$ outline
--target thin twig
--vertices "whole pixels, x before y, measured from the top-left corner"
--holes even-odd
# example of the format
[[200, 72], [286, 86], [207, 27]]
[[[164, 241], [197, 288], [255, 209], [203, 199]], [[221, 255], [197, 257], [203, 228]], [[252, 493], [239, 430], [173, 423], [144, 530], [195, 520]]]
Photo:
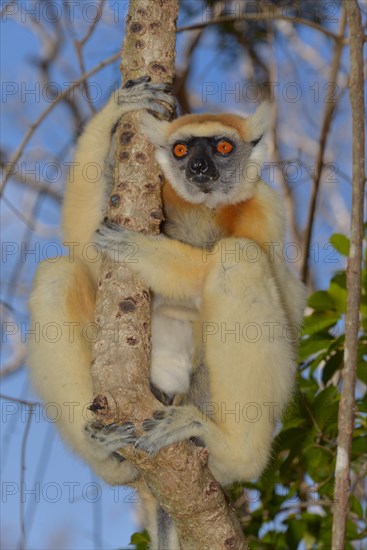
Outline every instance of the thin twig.
[[[275, 164], [282, 189], [289, 221], [290, 223], [291, 239], [299, 245], [301, 241], [300, 231], [298, 225], [295, 211], [296, 207], [294, 199], [294, 192], [288, 179], [281, 168], [283, 160], [280, 154], [280, 150], [278, 140], [278, 107], [276, 102], [274, 102], [272, 115], [271, 128], [271, 144], [273, 160]], [[269, 24], [268, 27], [268, 34], [269, 48], [271, 57], [269, 65], [269, 82], [277, 82], [277, 66], [276, 57], [274, 53], [274, 35], [273, 26]]]
[[[83, 38], [74, 40], [74, 44], [79, 63], [80, 69], [83, 75], [86, 71], [83, 55], [83, 49], [85, 45], [88, 41], [92, 35], [99, 21], [100, 21], [105, 3], [105, 0], [99, 0], [99, 2], [95, 18], [93, 20]], [[92, 115], [96, 112], [96, 110], [91, 100], [90, 94], [89, 92], [87, 79], [86, 78], [82, 85], [85, 92], [88, 104]]]
[[310, 507], [318, 506], [325, 507], [329, 507], [333, 505], [333, 503], [330, 499], [330, 501], [319, 499], [320, 500], [310, 501], [303, 501], [291, 506], [287, 506], [279, 508], [279, 513], [287, 512], [294, 513], [298, 513], [300, 509], [307, 509]]
[[101, 62], [91, 70], [85, 73], [77, 80], [56, 97], [56, 98], [41, 114], [35, 122], [31, 125], [15, 153], [12, 159], [9, 163], [4, 173], [3, 182], [0, 191], [0, 197], [3, 193], [7, 182], [16, 164], [23, 153], [25, 147], [36, 130], [59, 102], [63, 100], [71, 91], [91, 76], [98, 72], [106, 66], [119, 59], [120, 52], [117, 52]]
[[32, 408], [40, 404], [39, 403], [39, 402], [28, 401], [26, 400], [10, 396], [1, 393], [0, 395], [0, 399], [2, 399], [18, 403], [23, 405], [28, 406]]
[[[14, 173], [12, 176], [15, 183], [26, 186], [29, 189], [37, 193], [41, 193], [47, 195], [58, 203], [61, 203], [63, 197], [62, 193], [52, 188], [49, 183], [42, 181], [38, 182], [35, 178], [30, 180], [29, 174], [25, 173]], [[0, 169], [5, 170], [7, 164], [6, 161], [0, 160]]]
[[363, 49], [364, 39], [360, 9], [356, 0], [348, 0], [345, 5], [349, 28], [350, 46], [350, 101], [352, 110], [353, 160], [352, 212], [351, 221], [350, 249], [347, 267], [347, 310], [345, 324], [345, 339], [343, 377], [343, 385], [339, 407], [338, 424], [338, 443], [335, 473], [335, 502], [332, 535], [332, 548], [345, 548], [346, 523], [349, 505], [350, 485], [350, 471], [351, 449], [355, 412], [355, 390], [358, 355], [359, 310], [360, 306], [362, 257], [363, 221], [364, 208], [365, 168], [365, 133], [364, 120], [365, 116], [363, 60]]
[[26, 542], [25, 515], [25, 500], [22, 496], [22, 492], [25, 486], [26, 455], [26, 451], [29, 433], [32, 420], [33, 412], [33, 404], [30, 405], [31, 409], [27, 417], [26, 425], [23, 436], [22, 440], [21, 449], [21, 459], [20, 482], [20, 489], [21, 493], [20, 504], [20, 529], [21, 537], [19, 545], [19, 550], [24, 550]]
[[23, 347], [20, 351], [18, 355], [18, 357], [7, 364], [0, 370], [0, 378], [4, 378], [14, 373], [21, 368], [24, 364], [27, 354], [25, 345], [23, 345]]
[[243, 20], [250, 21], [271, 20], [269, 21], [278, 20], [284, 20], [296, 24], [301, 24], [312, 28], [322, 33], [338, 42], [343, 41], [343, 37], [325, 28], [321, 25], [311, 20], [304, 19], [297, 16], [289, 16], [285, 15], [280, 11], [276, 11], [270, 6], [268, 11], [262, 11], [258, 13], [237, 15], [233, 16], [225, 16], [192, 25], [179, 27], [176, 32], [184, 32], [196, 30], [212, 25], [230, 23]]
[[[331, 102], [325, 103], [325, 109], [321, 129], [319, 143], [319, 147], [315, 163], [313, 185], [310, 202], [304, 238], [304, 246], [301, 270], [302, 279], [304, 283], [307, 283], [309, 270], [309, 254], [317, 203], [324, 163], [324, 159], [327, 141], [337, 103]], [[337, 82], [342, 53], [344, 47], [342, 39], [344, 35], [346, 24], [346, 17], [345, 10], [343, 10], [339, 28], [339, 36], [340, 40], [336, 43], [333, 60], [331, 65], [329, 82]]]
[[182, 109], [182, 114], [187, 114], [191, 112], [191, 108], [188, 97], [186, 85], [191, 73], [193, 66], [191, 61], [192, 61], [193, 54], [200, 42], [203, 33], [203, 29], [196, 32], [186, 46], [186, 50], [183, 56], [186, 64], [181, 70], [176, 70], [176, 77], [174, 85], [175, 86], [174, 93]]

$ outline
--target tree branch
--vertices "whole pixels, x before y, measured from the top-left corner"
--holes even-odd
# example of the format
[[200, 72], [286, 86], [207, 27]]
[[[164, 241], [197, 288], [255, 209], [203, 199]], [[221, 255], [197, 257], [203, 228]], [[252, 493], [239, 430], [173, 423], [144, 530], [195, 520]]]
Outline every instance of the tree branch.
[[84, 74], [70, 86], [66, 88], [63, 92], [59, 94], [55, 100], [44, 110], [34, 123], [32, 123], [9, 163], [8, 162], [6, 168], [4, 171], [2, 184], [0, 190], [0, 197], [3, 193], [8, 180], [12, 173], [18, 161], [22, 155], [26, 146], [34, 133], [51, 112], [57, 104], [63, 100], [69, 93], [83, 82], [109, 64], [115, 62], [119, 57], [120, 53], [118, 52], [101, 62], [92, 69]]
[[335, 485], [334, 496], [335, 500], [332, 537], [332, 548], [345, 548], [346, 523], [349, 505], [350, 483], [350, 471], [351, 449], [355, 410], [355, 389], [358, 352], [359, 311], [360, 304], [363, 226], [365, 175], [365, 132], [364, 121], [365, 117], [363, 59], [363, 49], [364, 39], [360, 9], [356, 0], [349, 0], [344, 4], [348, 20], [350, 43], [350, 99], [352, 111], [353, 157], [353, 180], [350, 249], [347, 268], [347, 304], [343, 375], [343, 387], [339, 406], [338, 429], [338, 443], [335, 476]]
[[[86, 72], [84, 60], [83, 55], [83, 49], [86, 43], [88, 42], [96, 28], [98, 23], [102, 17], [103, 9], [105, 4], [105, 0], [99, 0], [96, 15], [87, 30], [83, 38], [79, 39], [75, 38], [74, 40], [74, 44], [81, 72], [84, 73]], [[92, 115], [96, 112], [90, 96], [87, 79], [83, 83], [83, 88], [85, 92], [90, 111], [91, 111]]]
[[233, 16], [224, 16], [192, 25], [179, 27], [176, 32], [184, 32], [196, 30], [218, 24], [223, 24], [235, 22], [243, 20], [255, 22], [262, 20], [271, 21], [278, 20], [282, 20], [297, 24], [301, 24], [312, 28], [322, 33], [338, 42], [343, 41], [343, 37], [325, 28], [321, 25], [311, 20], [309, 20], [296, 16], [289, 16], [285, 15], [274, 7], [269, 5], [267, 10], [262, 10], [257, 13], [240, 14]]
[[[304, 239], [304, 245], [301, 272], [303, 282], [307, 284], [309, 269], [309, 252], [311, 241], [318, 197], [324, 164], [324, 158], [327, 141], [337, 103], [331, 102], [327, 102], [325, 108], [320, 135], [318, 152], [315, 163], [313, 184]], [[339, 27], [339, 36], [340, 40], [336, 43], [333, 60], [330, 71], [329, 82], [337, 82], [338, 75], [341, 59], [342, 52], [344, 47], [343, 40], [346, 24], [346, 13], [343, 9]]]

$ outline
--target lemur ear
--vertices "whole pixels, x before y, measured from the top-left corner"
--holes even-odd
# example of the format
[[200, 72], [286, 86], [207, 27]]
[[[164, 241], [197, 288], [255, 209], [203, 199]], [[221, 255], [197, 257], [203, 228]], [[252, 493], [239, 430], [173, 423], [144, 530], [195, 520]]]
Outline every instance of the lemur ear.
[[159, 120], [150, 114], [144, 111], [141, 116], [141, 120], [140, 129], [144, 135], [146, 135], [152, 143], [156, 146], [163, 146], [167, 144], [167, 140], [168, 130], [170, 123], [166, 121]]
[[246, 132], [247, 140], [256, 145], [269, 128], [271, 117], [271, 104], [266, 101], [261, 103], [255, 113], [246, 120]]

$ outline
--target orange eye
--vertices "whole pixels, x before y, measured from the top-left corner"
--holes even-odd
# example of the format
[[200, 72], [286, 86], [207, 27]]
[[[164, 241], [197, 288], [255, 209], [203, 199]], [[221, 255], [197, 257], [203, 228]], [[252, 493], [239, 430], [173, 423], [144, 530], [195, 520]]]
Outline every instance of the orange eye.
[[217, 152], [218, 152], [224, 155], [228, 154], [233, 150], [233, 146], [230, 142], [226, 141], [222, 141], [218, 143], [216, 148]]
[[186, 155], [188, 151], [188, 149], [186, 145], [184, 144], [176, 144], [173, 149], [173, 152], [176, 157], [182, 157]]

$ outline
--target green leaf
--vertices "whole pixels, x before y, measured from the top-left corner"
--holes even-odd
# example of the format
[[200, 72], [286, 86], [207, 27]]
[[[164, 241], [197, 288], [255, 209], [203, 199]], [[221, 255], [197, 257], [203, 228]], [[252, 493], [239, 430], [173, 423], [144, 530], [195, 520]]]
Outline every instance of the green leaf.
[[288, 525], [288, 529], [286, 533], [286, 540], [288, 544], [288, 548], [292, 548], [296, 549], [302, 540], [307, 529], [307, 522], [303, 520], [299, 519], [291, 519], [284, 522]]
[[303, 334], [315, 334], [319, 332], [328, 330], [336, 324], [340, 319], [340, 314], [336, 312], [329, 311], [325, 312], [318, 311], [313, 313], [305, 318], [304, 321]]
[[367, 385], [367, 363], [363, 360], [359, 362], [357, 366], [357, 377], [363, 382]]
[[307, 423], [307, 419], [303, 417], [294, 417], [286, 422], [285, 424], [284, 422], [284, 428], [286, 429], [297, 428], [305, 426]]
[[366, 441], [365, 437], [354, 437], [352, 441], [352, 456], [353, 460], [365, 454], [366, 449]]
[[345, 235], [336, 233], [331, 236], [329, 240], [330, 242], [337, 251], [341, 254], [345, 256], [349, 256], [350, 242], [349, 240]]
[[301, 361], [304, 361], [312, 356], [320, 353], [323, 351], [327, 350], [330, 344], [333, 340], [332, 336], [322, 333], [324, 334], [314, 335], [311, 337], [301, 341], [299, 349], [299, 356]]
[[331, 310], [335, 310], [335, 305], [331, 297], [327, 291], [318, 291], [310, 295], [308, 299], [308, 305], [315, 310], [320, 311]]
[[306, 520], [307, 521], [308, 529], [307, 529], [310, 534], [315, 537], [318, 538], [320, 529], [321, 519], [320, 515], [306, 511], [302, 515], [302, 519]]
[[316, 421], [319, 427], [323, 428], [329, 425], [329, 424], [337, 421], [338, 407], [339, 399], [340, 395], [338, 389], [333, 386], [329, 386], [318, 394], [315, 399], [313, 405], [313, 413]]
[[328, 450], [320, 447], [316, 447], [312, 445], [306, 449], [303, 454], [307, 464], [307, 472], [312, 478], [315, 482], [320, 483], [324, 481], [330, 477], [330, 465], [333, 461], [333, 457]]
[[332, 297], [335, 304], [337, 310], [341, 313], [346, 313], [347, 293], [346, 288], [341, 287], [337, 282], [333, 280], [330, 284], [329, 293]]
[[331, 282], [333, 282], [337, 285], [343, 289], [346, 289], [346, 271], [339, 271], [332, 277]]
[[351, 495], [350, 500], [351, 498], [351, 507], [352, 511], [356, 513], [359, 517], [363, 519], [364, 515], [364, 513], [362, 505], [360, 501], [355, 495]]
[[131, 537], [131, 539], [129, 545], [135, 545], [136, 550], [149, 550], [150, 539], [148, 533], [145, 531], [141, 532], [134, 533]]
[[325, 361], [325, 363], [322, 374], [322, 380], [325, 385], [330, 380], [337, 370], [343, 368], [343, 350], [338, 350]]

